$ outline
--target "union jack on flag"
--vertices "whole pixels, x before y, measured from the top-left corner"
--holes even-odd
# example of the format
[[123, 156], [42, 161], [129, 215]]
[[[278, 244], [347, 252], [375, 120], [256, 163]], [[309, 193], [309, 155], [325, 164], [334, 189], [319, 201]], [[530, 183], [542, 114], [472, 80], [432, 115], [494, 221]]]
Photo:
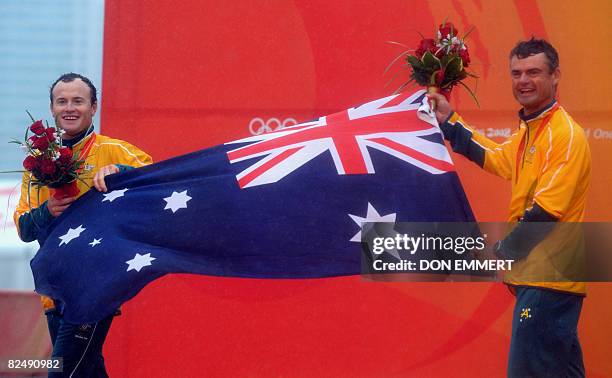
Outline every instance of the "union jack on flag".
[[242, 143], [251, 143], [245, 146], [228, 152], [230, 164], [258, 157], [264, 157], [238, 174], [237, 179], [240, 187], [245, 188], [277, 182], [318, 156], [329, 151], [338, 174], [343, 175], [374, 174], [376, 170], [368, 149], [375, 149], [395, 157], [433, 174], [439, 174], [455, 170], [451, 159], [444, 145], [430, 141], [423, 137], [440, 133], [430, 114], [425, 114], [429, 108], [423, 90], [412, 94], [400, 94], [376, 100], [357, 107], [319, 118], [318, 120], [289, 127], [282, 130], [237, 140], [227, 144]]

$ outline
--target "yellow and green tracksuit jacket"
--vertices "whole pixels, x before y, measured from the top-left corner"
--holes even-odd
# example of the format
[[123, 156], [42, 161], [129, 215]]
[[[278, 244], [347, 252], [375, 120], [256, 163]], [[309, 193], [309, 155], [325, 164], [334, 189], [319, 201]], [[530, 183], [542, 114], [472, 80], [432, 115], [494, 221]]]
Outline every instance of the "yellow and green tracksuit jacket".
[[[123, 171], [131, 167], [136, 168], [151, 164], [152, 160], [150, 156], [129, 143], [97, 134], [90, 128], [84, 135], [63, 143], [71, 147], [77, 156], [86, 144], [91, 143], [91, 147], [86, 157], [80, 177], [84, 182], [78, 182], [79, 197], [88, 191], [93, 185], [93, 177], [100, 168], [115, 163]], [[44, 229], [53, 219], [46, 206], [46, 202], [50, 195], [47, 187], [36, 187], [29, 184], [32, 178], [30, 173], [26, 171], [22, 177], [21, 196], [14, 215], [14, 219], [20, 238], [24, 241], [29, 242], [37, 239], [39, 230]], [[52, 299], [43, 296], [41, 298], [45, 312], [55, 307]]]
[[[584, 219], [587, 193], [591, 174], [591, 157], [588, 142], [584, 131], [571, 117], [567, 112], [554, 101], [540, 112], [527, 116], [519, 112], [520, 124], [518, 129], [502, 143], [499, 144], [476, 132], [456, 113], [452, 113], [448, 120], [441, 125], [445, 138], [449, 140], [454, 151], [465, 156], [487, 171], [510, 181], [512, 187], [508, 222], [517, 222], [535, 207], [542, 209], [552, 220], [560, 222], [580, 222]], [[560, 248], [550, 237], [535, 248], [523, 259], [513, 265], [513, 269], [504, 277], [504, 281], [511, 285], [524, 285], [541, 287], [584, 295], [586, 289], [584, 282], [564, 282], [560, 280], [549, 282], [538, 282], [529, 278], [534, 269], [539, 272], [538, 277], [543, 277], [555, 248]]]

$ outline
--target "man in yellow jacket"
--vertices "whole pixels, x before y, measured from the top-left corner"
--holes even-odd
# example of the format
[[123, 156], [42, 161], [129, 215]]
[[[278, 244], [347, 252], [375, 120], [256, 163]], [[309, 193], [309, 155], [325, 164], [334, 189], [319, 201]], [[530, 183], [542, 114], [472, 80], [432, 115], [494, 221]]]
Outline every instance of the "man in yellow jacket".
[[[152, 163], [151, 157], [142, 151], [126, 142], [95, 134], [92, 121], [97, 109], [97, 90], [89, 79], [79, 74], [69, 73], [63, 75], [54, 82], [50, 89], [50, 108], [57, 127], [62, 131], [62, 144], [72, 149], [75, 154], [85, 161], [80, 177], [83, 181], [78, 183], [79, 193], [76, 197], [69, 197], [57, 199], [50, 195], [48, 188], [44, 187], [39, 189], [31, 185], [32, 178], [30, 172], [25, 172], [22, 181], [20, 200], [14, 215], [14, 220], [21, 239], [28, 242], [38, 239], [39, 234], [57, 217], [81, 195], [85, 193], [92, 185], [97, 190], [106, 192], [105, 176], [126, 170], [144, 166]], [[71, 324], [64, 321], [61, 312], [61, 304], [48, 297], [41, 297], [47, 319], [53, 347], [53, 357], [63, 357], [63, 372], [56, 376], [87, 377], [107, 377], [102, 351], [103, 344], [111, 324], [113, 315], [95, 324]], [[50, 377], [57, 373], [51, 373]]]
[[[572, 270], [572, 256], [560, 256], [569, 252], [567, 241], [579, 241], [579, 238], [566, 238], [561, 252], [554, 249], [562, 244], [553, 236], [554, 230], [543, 225], [559, 222], [583, 222], [591, 171], [591, 158], [588, 143], [584, 131], [556, 101], [556, 94], [560, 76], [558, 52], [546, 41], [532, 38], [528, 41], [519, 42], [510, 53], [510, 71], [514, 97], [522, 107], [519, 113], [520, 126], [507, 140], [499, 144], [474, 131], [452, 108], [444, 96], [434, 94], [429, 96], [437, 102], [436, 117], [446, 138], [455, 152], [461, 153], [487, 171], [511, 181], [512, 191], [508, 221], [517, 223], [512, 232], [495, 246], [495, 253], [502, 258], [515, 260], [512, 271], [503, 278], [517, 297], [513, 316], [512, 335], [508, 365], [508, 377], [542, 376], [584, 376], [582, 354], [577, 334], [577, 324], [585, 291], [584, 283], [558, 279], [550, 258], [561, 258]], [[535, 226], [533, 222], [546, 222]]]

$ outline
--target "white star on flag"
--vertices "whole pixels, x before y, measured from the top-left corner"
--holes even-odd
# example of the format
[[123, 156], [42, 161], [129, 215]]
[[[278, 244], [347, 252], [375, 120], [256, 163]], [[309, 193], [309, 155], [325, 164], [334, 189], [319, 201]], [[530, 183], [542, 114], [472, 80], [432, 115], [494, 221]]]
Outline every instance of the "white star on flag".
[[[360, 228], [360, 231], [356, 234], [353, 237], [350, 241], [355, 242], [361, 242], [361, 232], [361, 228], [364, 223], [385, 222], [391, 222], [395, 223], [396, 219], [396, 213], [389, 214], [381, 216], [371, 203], [368, 203], [367, 213], [365, 218], [350, 214], [348, 214], [354, 222], [358, 224]], [[399, 252], [394, 248], [393, 250], [384, 250], [399, 260], [400, 260]]]
[[102, 238], [98, 239], [94, 238], [92, 242], [88, 243], [91, 247], [93, 247], [99, 244], [101, 244]]
[[152, 265], [151, 262], [157, 258], [155, 258], [150, 256], [150, 253], [143, 255], [136, 253], [135, 257], [132, 259], [125, 262], [129, 265], [128, 266], [127, 271], [134, 270], [138, 272], [143, 268], [143, 267]]
[[179, 193], [174, 191], [171, 196], [164, 199], [167, 203], [164, 209], [171, 209], [174, 214], [178, 209], [187, 208], [187, 202], [192, 199], [187, 194], [187, 190], [186, 190]]
[[115, 190], [110, 192], [106, 194], [102, 194], [104, 195], [104, 200], [103, 198], [102, 202], [107, 201], [112, 202], [116, 199], [123, 196], [128, 189], [126, 188], [127, 189]]
[[[364, 223], [385, 222], [395, 222], [396, 218], [396, 213], [389, 214], [384, 216], [381, 216], [371, 203], [368, 203], [367, 213], [365, 218], [350, 214], [348, 214], [355, 223], [361, 228]], [[361, 229], [357, 234], [356, 233], [350, 241], [355, 242], [361, 242]]]
[[61, 238], [61, 241], [59, 245], [60, 246], [63, 244], [67, 244], [72, 240], [80, 236], [81, 233], [86, 230], [86, 229], [81, 226], [83, 225], [79, 225], [78, 227], [74, 229], [70, 228], [66, 234], [59, 237], [60, 240]]

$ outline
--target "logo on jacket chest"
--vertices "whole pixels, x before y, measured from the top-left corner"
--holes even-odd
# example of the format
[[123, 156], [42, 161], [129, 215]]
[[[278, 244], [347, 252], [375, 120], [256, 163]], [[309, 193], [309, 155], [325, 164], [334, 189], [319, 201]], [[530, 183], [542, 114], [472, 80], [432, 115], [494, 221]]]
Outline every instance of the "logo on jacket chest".
[[536, 147], [533, 145], [526, 151], [525, 155], [524, 160], [525, 163], [532, 164], [535, 156], [536, 151]]
[[89, 172], [93, 170], [95, 166], [91, 164], [84, 164], [83, 167], [83, 171]]

